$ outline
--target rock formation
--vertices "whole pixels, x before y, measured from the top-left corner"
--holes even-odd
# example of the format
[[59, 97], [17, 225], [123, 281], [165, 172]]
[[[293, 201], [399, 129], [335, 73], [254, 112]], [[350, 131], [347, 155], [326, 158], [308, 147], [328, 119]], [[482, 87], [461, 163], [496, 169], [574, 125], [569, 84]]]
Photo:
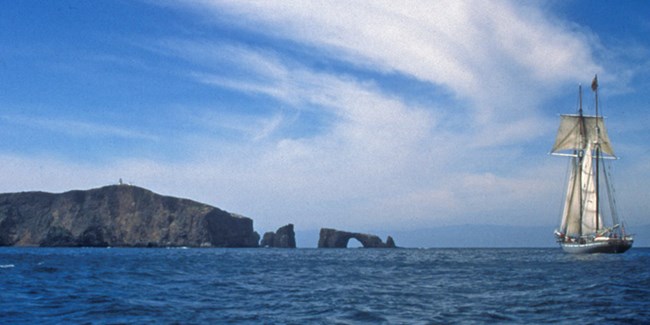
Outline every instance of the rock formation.
[[383, 242], [378, 236], [369, 234], [355, 233], [326, 228], [322, 228], [320, 231], [320, 236], [318, 244], [318, 248], [346, 248], [349, 240], [353, 238], [357, 239], [362, 244], [364, 248], [396, 248], [395, 243], [392, 237], [388, 236], [386, 243]]
[[289, 223], [288, 225], [281, 227], [275, 232], [266, 232], [263, 236], [260, 246], [263, 247], [288, 248], [296, 248], [294, 225]]
[[258, 247], [259, 236], [253, 229], [253, 221], [248, 218], [230, 213], [211, 206], [189, 200], [159, 195], [139, 187], [124, 185], [117, 185], [84, 191], [71, 191], [59, 194], [39, 192], [29, 192], [0, 194], [0, 246], [134, 246], [138, 247], [173, 246], [206, 247]]

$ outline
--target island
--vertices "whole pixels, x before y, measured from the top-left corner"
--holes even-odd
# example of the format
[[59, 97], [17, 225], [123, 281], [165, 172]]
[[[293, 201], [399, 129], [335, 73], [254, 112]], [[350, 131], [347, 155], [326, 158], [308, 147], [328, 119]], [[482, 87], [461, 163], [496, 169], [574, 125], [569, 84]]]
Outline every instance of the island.
[[134, 186], [121, 184], [88, 190], [76, 190], [58, 194], [40, 192], [0, 193], [0, 246], [51, 246], [138, 247], [257, 247], [260, 237], [254, 230], [252, 219], [222, 210], [218, 208], [190, 200], [160, 195], [146, 189]]

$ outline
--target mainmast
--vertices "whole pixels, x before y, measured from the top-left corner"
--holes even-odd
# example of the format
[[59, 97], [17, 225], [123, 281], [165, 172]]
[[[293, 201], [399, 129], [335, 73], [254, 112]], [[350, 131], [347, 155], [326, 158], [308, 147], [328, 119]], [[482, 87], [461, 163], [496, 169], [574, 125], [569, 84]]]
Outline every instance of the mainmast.
[[596, 151], [595, 185], [596, 195], [596, 203], [595, 226], [596, 231], [597, 233], [600, 227], [599, 222], [599, 200], [600, 202], [599, 193], [599, 172], [600, 150], [600, 129], [598, 121], [599, 114], [598, 109], [598, 82], [596, 74], [592, 82], [591, 87], [595, 94], [595, 113], [597, 121], [596, 124], [596, 141], [595, 145]]
[[579, 233], [582, 237], [583, 233], [582, 228], [584, 214], [583, 189], [583, 178], [583, 161], [585, 152], [583, 151], [586, 147], [585, 141], [586, 141], [585, 122], [583, 114], [582, 101], [582, 86], [580, 83], [579, 88], [579, 116], [580, 140], [579, 149], [577, 153], [578, 159], [578, 184], [580, 184], [579, 197]]

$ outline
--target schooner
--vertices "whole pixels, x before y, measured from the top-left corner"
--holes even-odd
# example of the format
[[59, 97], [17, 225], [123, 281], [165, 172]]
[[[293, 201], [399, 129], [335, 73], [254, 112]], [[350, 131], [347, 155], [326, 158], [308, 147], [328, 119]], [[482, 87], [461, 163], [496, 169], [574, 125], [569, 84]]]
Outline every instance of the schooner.
[[[566, 253], [622, 253], [628, 250], [633, 244], [633, 237], [626, 233], [625, 227], [616, 210], [616, 203], [611, 186], [611, 177], [604, 166], [605, 162], [616, 158], [605, 127], [603, 117], [598, 114], [598, 80], [596, 75], [591, 85], [595, 98], [595, 116], [583, 115], [582, 102], [582, 86], [579, 87], [579, 106], [577, 114], [562, 115], [557, 135], [551, 153], [557, 156], [565, 156], [570, 158], [570, 171], [560, 226], [555, 232], [556, 239]], [[604, 205], [609, 205], [609, 209], [602, 209]]]

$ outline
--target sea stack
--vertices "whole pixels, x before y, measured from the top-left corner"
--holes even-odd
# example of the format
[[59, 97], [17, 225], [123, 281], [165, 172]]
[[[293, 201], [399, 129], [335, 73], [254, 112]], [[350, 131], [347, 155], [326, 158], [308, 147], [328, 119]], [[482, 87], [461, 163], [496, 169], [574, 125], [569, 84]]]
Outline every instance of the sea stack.
[[263, 236], [262, 240], [260, 244], [261, 247], [286, 248], [296, 248], [295, 233], [293, 224], [288, 224], [288, 225], [281, 227], [275, 232], [266, 232]]

